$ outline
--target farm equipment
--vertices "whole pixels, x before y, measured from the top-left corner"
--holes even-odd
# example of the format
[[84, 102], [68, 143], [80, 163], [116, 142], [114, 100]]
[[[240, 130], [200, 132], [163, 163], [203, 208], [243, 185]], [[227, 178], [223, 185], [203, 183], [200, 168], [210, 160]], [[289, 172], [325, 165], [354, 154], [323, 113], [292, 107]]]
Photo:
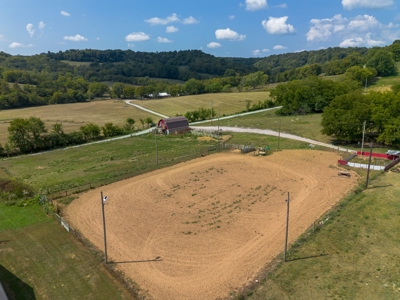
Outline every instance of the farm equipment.
[[264, 147], [258, 147], [258, 151], [257, 149], [256, 155], [261, 156], [265, 156], [268, 150], [270, 149], [269, 146], [265, 146], [267, 147], [262, 148]]
[[350, 177], [350, 173], [345, 171], [339, 171], [338, 174], [338, 176], [341, 176]]

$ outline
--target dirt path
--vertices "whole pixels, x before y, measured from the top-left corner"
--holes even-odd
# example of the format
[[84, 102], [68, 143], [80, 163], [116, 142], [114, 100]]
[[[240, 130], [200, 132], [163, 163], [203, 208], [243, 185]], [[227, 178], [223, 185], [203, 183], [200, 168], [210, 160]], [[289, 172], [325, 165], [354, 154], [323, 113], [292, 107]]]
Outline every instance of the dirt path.
[[[253, 280], [256, 273], [283, 250], [287, 192], [291, 192], [290, 238], [291, 242], [354, 186], [357, 178], [339, 178], [335, 167], [338, 157], [335, 153], [310, 150], [287, 150], [264, 157], [258, 157], [233, 153], [208, 156], [109, 185], [101, 188], [109, 200], [105, 206], [107, 225], [108, 258], [117, 263], [119, 268], [154, 299], [214, 299], [228, 296], [230, 292]], [[100, 189], [85, 193], [67, 208], [67, 220], [99, 248], [103, 250], [103, 238], [100, 197]]]

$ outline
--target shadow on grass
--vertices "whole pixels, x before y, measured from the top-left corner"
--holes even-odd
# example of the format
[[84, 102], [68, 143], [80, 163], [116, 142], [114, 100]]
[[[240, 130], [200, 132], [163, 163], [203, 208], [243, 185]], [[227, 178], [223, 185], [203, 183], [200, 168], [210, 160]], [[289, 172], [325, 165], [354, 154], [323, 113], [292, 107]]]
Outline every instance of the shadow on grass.
[[306, 257], [302, 257], [290, 259], [287, 259], [286, 262], [289, 262], [294, 261], [307, 259], [316, 258], [327, 256], [330, 254], [320, 254], [318, 255], [310, 256]]
[[392, 184], [388, 184], [386, 185], [376, 186], [372, 186], [367, 189], [372, 189], [381, 188], [390, 187], [394, 185]]
[[[0, 264], [0, 281], [2, 284], [5, 292], [10, 300], [13, 299], [24, 299], [28, 300], [32, 299], [36, 299], [33, 288], [31, 287], [7, 269]], [[0, 299], [3, 299], [1, 294], [0, 292]], [[0, 242], [5, 242], [4, 240]]]
[[163, 260], [161, 259], [152, 259], [150, 260], [139, 260], [125, 261], [109, 262], [111, 264], [120, 264], [137, 263], [156, 262], [160, 262]]

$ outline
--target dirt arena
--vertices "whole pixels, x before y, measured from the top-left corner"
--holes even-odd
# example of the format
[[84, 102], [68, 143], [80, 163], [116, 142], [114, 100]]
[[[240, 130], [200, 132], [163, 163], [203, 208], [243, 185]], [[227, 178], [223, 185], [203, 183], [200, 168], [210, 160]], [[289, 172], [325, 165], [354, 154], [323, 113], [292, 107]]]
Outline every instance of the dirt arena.
[[212, 299], [229, 297], [229, 293], [256, 279], [256, 275], [266, 264], [283, 251], [286, 219], [286, 194], [290, 191], [290, 225], [289, 238], [291, 243], [319, 217], [333, 206], [355, 185], [357, 180], [355, 174], [348, 178], [338, 178], [337, 153], [312, 150], [286, 150], [264, 157], [234, 153], [222, 153], [201, 158], [119, 182], [83, 194], [66, 209], [66, 216], [71, 224], [100, 249], [104, 249], [100, 191], [109, 197], [105, 207], [107, 230], [108, 258], [145, 291], [146, 299]]

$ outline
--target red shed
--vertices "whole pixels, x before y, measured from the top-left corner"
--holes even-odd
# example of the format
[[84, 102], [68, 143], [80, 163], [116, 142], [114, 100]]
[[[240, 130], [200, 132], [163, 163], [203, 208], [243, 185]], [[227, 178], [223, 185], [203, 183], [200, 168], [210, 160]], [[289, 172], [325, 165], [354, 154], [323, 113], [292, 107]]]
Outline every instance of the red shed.
[[166, 118], [159, 120], [158, 124], [158, 128], [159, 128], [164, 132], [162, 133], [171, 134], [179, 134], [188, 132], [190, 129], [188, 121], [184, 116], [176, 116], [178, 117]]

